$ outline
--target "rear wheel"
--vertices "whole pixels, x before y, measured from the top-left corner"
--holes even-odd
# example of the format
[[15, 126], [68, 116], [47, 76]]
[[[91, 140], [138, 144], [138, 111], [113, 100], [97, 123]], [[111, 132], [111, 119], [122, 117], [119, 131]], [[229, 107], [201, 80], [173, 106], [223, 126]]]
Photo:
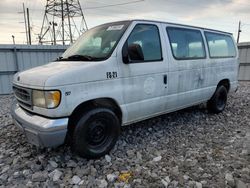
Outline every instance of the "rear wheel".
[[82, 157], [91, 158], [98, 158], [108, 153], [112, 149], [116, 142], [120, 132], [120, 124], [118, 118], [112, 110], [104, 108], [98, 108], [89, 111], [82, 116], [77, 123], [75, 129], [73, 133], [72, 149]]
[[218, 113], [222, 112], [225, 108], [227, 103], [227, 94], [228, 92], [225, 86], [221, 85], [222, 86], [218, 86], [214, 94], [210, 100], [209, 100], [207, 104], [208, 108], [208, 110], [214, 113]]

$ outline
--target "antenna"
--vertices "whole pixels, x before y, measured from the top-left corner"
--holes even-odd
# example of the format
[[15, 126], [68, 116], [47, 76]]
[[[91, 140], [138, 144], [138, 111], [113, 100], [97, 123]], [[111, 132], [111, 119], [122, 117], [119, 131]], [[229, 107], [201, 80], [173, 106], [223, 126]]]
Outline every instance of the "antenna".
[[53, 45], [60, 44], [64, 45], [73, 43], [82, 33], [88, 29], [86, 21], [83, 14], [79, 0], [46, 0], [47, 2], [45, 7], [45, 11], [42, 26], [39, 37], [39, 44], [51, 44]]

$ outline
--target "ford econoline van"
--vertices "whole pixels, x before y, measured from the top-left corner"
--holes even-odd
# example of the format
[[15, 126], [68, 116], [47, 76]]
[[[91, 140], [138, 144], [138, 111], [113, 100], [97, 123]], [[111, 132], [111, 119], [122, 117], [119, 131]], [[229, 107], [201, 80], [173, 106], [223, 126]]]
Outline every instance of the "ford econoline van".
[[12, 114], [14, 122], [26, 135], [28, 142], [41, 147], [55, 147], [61, 145], [67, 140], [73, 151], [86, 158], [96, 158], [104, 155], [111, 150], [119, 136], [121, 126], [130, 124], [163, 114], [206, 102], [210, 112], [221, 113], [226, 107], [228, 92], [237, 90], [238, 58], [238, 51], [231, 33], [197, 27], [156, 21], [138, 20], [129, 20], [104, 24], [88, 30], [55, 61], [48, 64], [18, 73], [13, 78], [13, 90], [16, 99], [12, 106]]

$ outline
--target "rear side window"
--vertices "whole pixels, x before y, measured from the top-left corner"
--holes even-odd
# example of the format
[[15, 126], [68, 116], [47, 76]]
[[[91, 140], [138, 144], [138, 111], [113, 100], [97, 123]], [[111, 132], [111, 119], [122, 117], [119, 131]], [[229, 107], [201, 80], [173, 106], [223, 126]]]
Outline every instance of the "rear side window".
[[210, 56], [212, 58], [221, 58], [230, 57], [234, 57], [236, 56], [236, 52], [234, 43], [231, 37], [227, 35], [220, 34], [208, 32], [205, 32], [205, 34], [208, 45]]
[[201, 32], [198, 30], [181, 28], [169, 27], [167, 27], [167, 31], [169, 38], [172, 51], [174, 57], [179, 60], [192, 59], [201, 59], [206, 58], [206, 56], [204, 44]]
[[139, 44], [141, 47], [144, 58], [144, 62], [151, 61], [158, 61], [162, 60], [161, 44], [160, 39], [158, 27], [156, 25], [146, 24], [137, 24], [131, 33], [127, 41], [129, 46], [133, 44]]

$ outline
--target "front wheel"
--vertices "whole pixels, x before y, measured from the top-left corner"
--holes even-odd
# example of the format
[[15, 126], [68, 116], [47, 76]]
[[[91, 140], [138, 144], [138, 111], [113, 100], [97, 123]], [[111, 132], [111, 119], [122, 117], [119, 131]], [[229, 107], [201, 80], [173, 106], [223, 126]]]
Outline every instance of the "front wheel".
[[207, 104], [208, 108], [208, 110], [214, 113], [218, 113], [222, 112], [225, 108], [227, 103], [227, 94], [228, 92], [226, 88], [224, 87], [226, 86], [220, 85], [222, 86], [218, 86], [214, 94], [210, 100], [209, 100]]
[[120, 124], [118, 118], [112, 110], [104, 108], [98, 108], [89, 111], [82, 116], [77, 123], [75, 129], [73, 133], [72, 149], [82, 157], [91, 158], [98, 158], [108, 153], [114, 146], [118, 138], [120, 131]]

